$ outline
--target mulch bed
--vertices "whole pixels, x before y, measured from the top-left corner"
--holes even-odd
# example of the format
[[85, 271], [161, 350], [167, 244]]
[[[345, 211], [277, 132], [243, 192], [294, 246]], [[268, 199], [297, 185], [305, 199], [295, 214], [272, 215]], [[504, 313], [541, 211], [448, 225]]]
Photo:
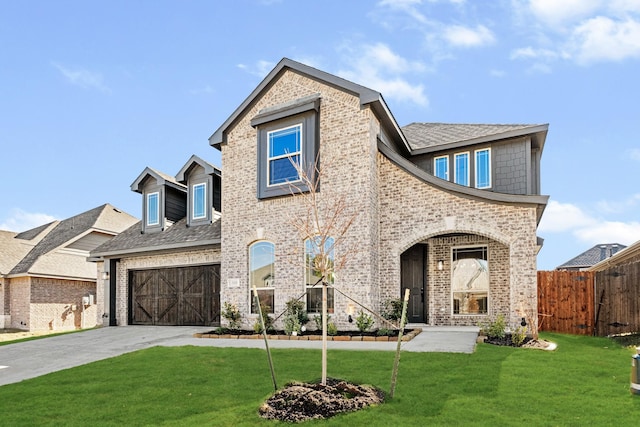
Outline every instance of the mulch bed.
[[260, 416], [267, 419], [272, 419], [289, 422], [302, 422], [314, 419], [326, 419], [340, 413], [359, 410], [372, 405], [384, 403], [384, 392], [372, 386], [358, 385], [341, 380], [328, 378], [326, 384], [293, 382], [286, 385], [284, 389], [277, 392], [266, 401], [259, 409]]

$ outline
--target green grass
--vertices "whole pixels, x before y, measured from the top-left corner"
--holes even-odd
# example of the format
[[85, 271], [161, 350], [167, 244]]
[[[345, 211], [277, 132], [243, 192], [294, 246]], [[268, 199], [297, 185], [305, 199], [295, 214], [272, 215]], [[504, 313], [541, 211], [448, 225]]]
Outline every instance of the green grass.
[[[640, 396], [631, 395], [629, 391], [632, 350], [605, 338], [547, 334], [542, 337], [558, 343], [558, 349], [553, 352], [479, 344], [474, 354], [415, 353], [403, 352], [395, 397], [383, 405], [321, 421], [305, 423], [310, 426], [452, 426], [509, 426], [513, 425], [550, 426], [637, 426], [640, 418]], [[151, 425], [184, 426], [216, 425], [227, 426], [275, 425], [280, 423], [259, 419], [257, 408], [273, 391], [265, 351], [255, 349], [230, 349], [207, 347], [156, 347], [14, 384], [0, 387], [0, 425], [133, 426]], [[394, 352], [329, 351], [328, 372], [330, 376], [389, 389]], [[320, 351], [275, 349], [273, 355], [279, 387], [292, 380], [313, 381], [320, 375]]]

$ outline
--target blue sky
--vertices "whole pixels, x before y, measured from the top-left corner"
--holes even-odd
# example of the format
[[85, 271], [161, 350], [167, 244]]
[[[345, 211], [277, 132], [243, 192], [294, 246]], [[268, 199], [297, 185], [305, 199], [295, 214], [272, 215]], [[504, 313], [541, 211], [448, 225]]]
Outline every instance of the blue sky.
[[282, 57], [298, 60], [381, 92], [400, 125], [417, 122], [550, 124], [542, 161], [542, 193], [552, 196], [538, 231], [546, 241], [538, 259], [539, 269], [551, 269], [598, 243], [632, 243], [640, 238], [640, 105], [640, 0], [503, 0], [489, 1], [454, 0], [306, 1], [298, 0], [170, 1], [1, 1], [0, 8], [0, 229], [20, 231], [57, 219], [63, 219], [108, 202], [139, 218], [142, 198], [129, 187], [147, 165], [174, 176], [193, 153], [219, 166], [221, 157], [206, 141]]

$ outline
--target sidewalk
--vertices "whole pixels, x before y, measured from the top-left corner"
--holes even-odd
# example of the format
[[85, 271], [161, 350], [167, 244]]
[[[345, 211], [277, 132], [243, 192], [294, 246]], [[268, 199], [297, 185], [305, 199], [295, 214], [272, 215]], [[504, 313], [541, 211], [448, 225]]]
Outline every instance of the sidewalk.
[[[0, 346], [0, 386], [58, 371], [154, 346], [192, 346], [264, 348], [265, 344], [263, 340], [249, 339], [218, 339], [194, 338], [192, 334], [210, 331], [211, 327], [139, 326], [104, 327], [102, 328], [30, 341]], [[413, 352], [443, 352], [470, 353], [474, 352], [478, 331], [478, 327], [424, 327], [422, 332], [410, 341], [402, 343], [401, 350]], [[397, 342], [382, 342], [330, 341], [326, 347], [330, 350], [361, 350], [396, 351]], [[268, 340], [270, 348], [298, 348], [321, 349], [322, 341], [304, 341]]]

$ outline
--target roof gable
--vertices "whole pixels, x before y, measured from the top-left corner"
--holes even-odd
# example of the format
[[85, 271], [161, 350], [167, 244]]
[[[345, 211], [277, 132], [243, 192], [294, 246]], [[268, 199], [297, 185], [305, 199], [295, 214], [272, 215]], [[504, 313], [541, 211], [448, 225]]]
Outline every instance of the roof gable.
[[182, 191], [186, 191], [186, 186], [180, 183], [173, 177], [169, 175], [151, 168], [147, 166], [140, 175], [136, 179], [131, 185], [131, 190], [135, 192], [141, 193], [143, 192], [145, 183], [147, 179], [152, 179], [156, 181], [157, 185], [162, 186], [168, 186]]
[[199, 157], [193, 154], [191, 157], [180, 170], [176, 175], [175, 180], [180, 183], [185, 184], [187, 183], [188, 177], [189, 174], [196, 165], [200, 166], [204, 169], [204, 173], [208, 175], [221, 175], [221, 171], [217, 168]]
[[227, 129], [241, 117], [257, 100], [287, 69], [304, 76], [358, 96], [361, 106], [369, 105], [383, 125], [390, 130], [393, 139], [399, 142], [409, 149], [403, 134], [380, 93], [342, 78], [284, 57], [231, 115], [209, 138], [209, 144], [220, 150], [221, 145], [226, 143], [226, 135]]
[[620, 250], [625, 248], [627, 246], [616, 243], [611, 244], [600, 244], [596, 245], [559, 266], [555, 269], [582, 268], [590, 267], [616, 254]]

